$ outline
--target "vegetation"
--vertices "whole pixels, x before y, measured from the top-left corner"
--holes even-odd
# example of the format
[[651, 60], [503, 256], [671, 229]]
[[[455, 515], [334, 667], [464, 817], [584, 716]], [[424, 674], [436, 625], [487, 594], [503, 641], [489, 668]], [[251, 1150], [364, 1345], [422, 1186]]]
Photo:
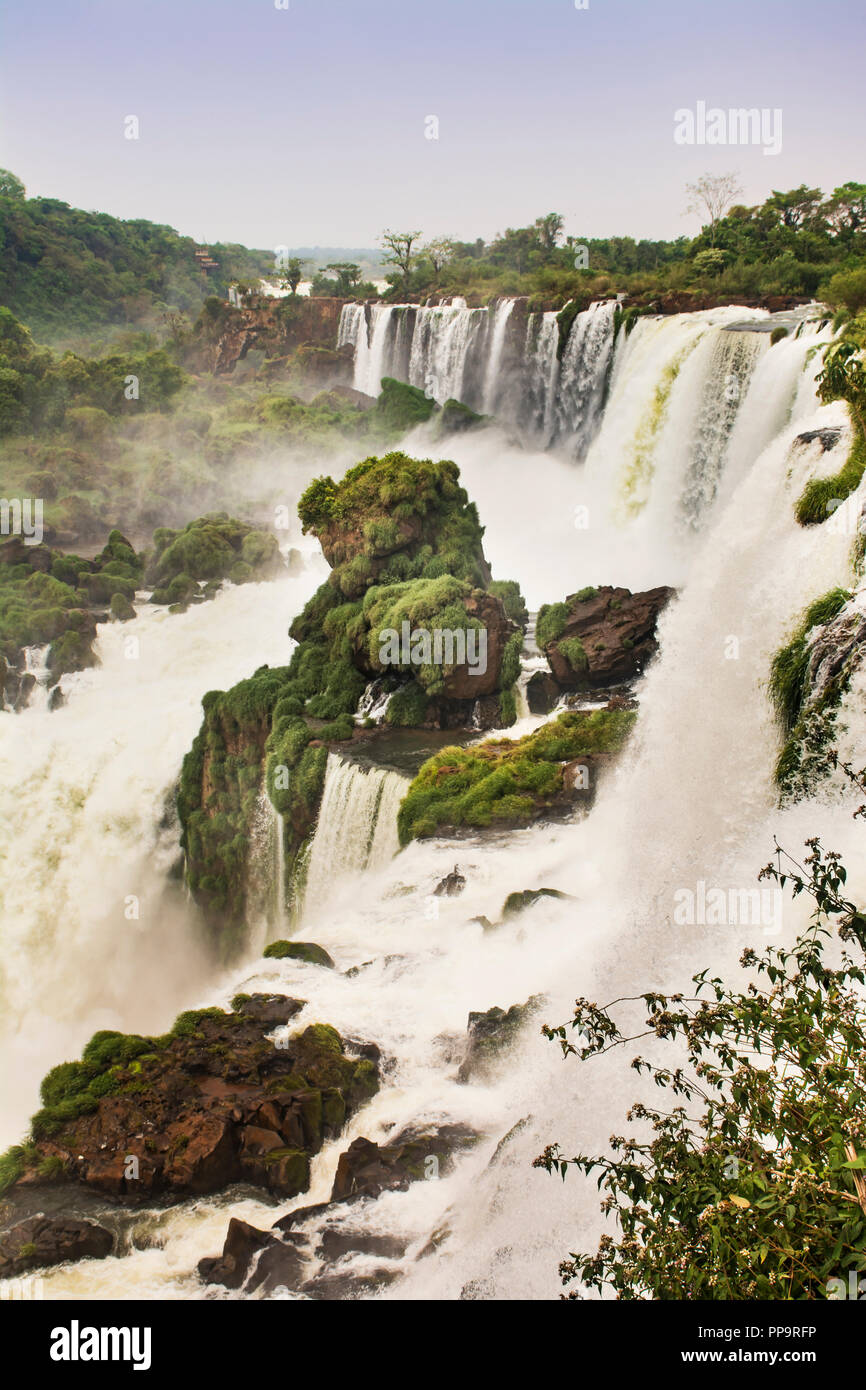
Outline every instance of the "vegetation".
[[573, 300], [574, 311], [600, 296], [623, 292], [647, 308], [664, 295], [680, 296], [683, 304], [710, 296], [716, 302], [773, 296], [815, 296], [837, 305], [843, 294], [862, 308], [866, 301], [866, 185], [849, 181], [827, 196], [804, 185], [790, 191], [775, 191], [759, 206], [732, 204], [739, 191], [732, 176], [705, 176], [688, 188], [691, 210], [708, 218], [699, 235], [665, 242], [619, 237], [563, 236], [563, 217], [553, 212], [522, 228], [509, 228], [487, 244], [482, 240], [463, 242], [440, 238], [419, 247], [419, 232], [401, 234], [390, 279], [392, 299], [423, 298], [432, 293], [469, 295], [485, 302], [503, 294], [526, 294], [546, 307], [560, 307]]
[[199, 583], [206, 583], [206, 593], [213, 592], [225, 578], [239, 584], [273, 577], [284, 569], [275, 536], [229, 517], [226, 512], [209, 514], [193, 521], [180, 531], [159, 527], [153, 534], [153, 551], [148, 560], [146, 581], [154, 585], [151, 601], [158, 603], [183, 604], [197, 593]]
[[443, 749], [422, 765], [399, 809], [398, 827], [401, 843], [435, 834], [440, 830], [528, 822], [550, 806], [563, 791], [563, 764], [591, 754], [616, 752], [624, 745], [636, 717], [633, 711], [604, 709], [588, 713], [570, 710], [520, 740], [488, 740], [466, 748], [452, 747]]
[[[328, 744], [353, 738], [355, 712], [366, 684], [380, 670], [380, 632], [405, 620], [451, 629], [481, 626], [466, 610], [467, 601], [489, 581], [477, 511], [459, 482], [459, 470], [451, 461], [414, 460], [399, 452], [359, 462], [339, 483], [328, 477], [315, 478], [300, 498], [298, 510], [304, 529], [318, 536], [333, 571], [291, 625], [290, 634], [297, 644], [288, 668], [262, 668], [228, 692], [211, 692], [203, 699], [204, 723], [183, 765], [177, 802], [190, 889], [203, 907], [225, 954], [236, 952], [243, 935], [250, 831], [262, 783], [281, 818], [289, 876], [314, 828], [324, 783]], [[431, 696], [442, 694], [449, 667], [413, 668], [412, 678], [394, 693], [388, 708], [389, 723], [423, 725]], [[507, 646], [500, 673], [500, 707], [504, 720], [515, 718], [510, 688], [518, 675], [520, 633]], [[395, 687], [407, 673], [397, 668], [387, 672]], [[507, 588], [513, 606], [523, 603], [517, 586]]]
[[0, 300], [42, 336], [103, 327], [107, 324], [153, 323], [169, 309], [195, 313], [208, 293], [226, 292], [230, 283], [241, 278], [258, 278], [273, 268], [273, 253], [249, 250], [237, 245], [213, 244], [208, 249], [217, 266], [205, 276], [196, 259], [196, 242], [170, 228], [139, 219], [121, 220], [104, 213], [84, 212], [54, 198], [26, 198], [23, 184], [7, 171], [0, 171], [0, 234], [4, 251], [0, 271]]
[[849, 658], [838, 661], [833, 675], [817, 695], [811, 690], [810, 675], [815, 638], [842, 610], [853, 596], [849, 591], [837, 588], [818, 599], [807, 609], [789, 642], [776, 653], [771, 666], [770, 693], [786, 741], [776, 763], [776, 779], [784, 797], [794, 795], [826, 773], [830, 766], [830, 746], [835, 735], [835, 720], [837, 711], [860, 655], [859, 650], [844, 655]]
[[[705, 971], [693, 977], [693, 992], [667, 996], [652, 992], [602, 1008], [580, 998], [570, 1022], [542, 1030], [581, 1062], [624, 1048], [644, 1037], [657, 1039], [672, 1051], [667, 1065], [636, 1056], [631, 1066], [672, 1098], [664, 1108], [637, 1102], [626, 1117], [641, 1124], [642, 1137], [613, 1136], [610, 1154], [564, 1156], [558, 1144], [550, 1145], [535, 1163], [564, 1178], [570, 1167], [595, 1180], [617, 1232], [603, 1235], [596, 1253], [573, 1253], [559, 1266], [563, 1283], [577, 1281], [588, 1290], [610, 1289], [618, 1299], [819, 1299], [848, 1297], [848, 1279], [866, 1272], [866, 1018], [863, 1007], [866, 916], [843, 895], [847, 875], [839, 857], [814, 838], [803, 867], [777, 846], [777, 858], [760, 876], [815, 901], [810, 926], [799, 934], [794, 948], [746, 949], [740, 962], [751, 978], [741, 991]], [[645, 1005], [646, 1029], [636, 1035], [623, 1031], [622, 1010], [632, 1002]]]

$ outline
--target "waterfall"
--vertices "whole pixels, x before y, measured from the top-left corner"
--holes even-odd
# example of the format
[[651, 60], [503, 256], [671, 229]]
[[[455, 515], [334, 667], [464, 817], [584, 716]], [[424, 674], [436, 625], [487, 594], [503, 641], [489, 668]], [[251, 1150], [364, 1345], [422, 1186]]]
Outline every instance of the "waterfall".
[[482, 409], [484, 413], [491, 414], [495, 413], [505, 384], [500, 379], [500, 374], [507, 330], [515, 304], [515, 300], [502, 300], [488, 317], [488, 330], [490, 337], [490, 344], [487, 350], [482, 399]]
[[526, 368], [524, 395], [525, 401], [523, 416], [528, 435], [542, 447], [546, 447], [552, 441], [556, 427], [556, 401], [560, 366], [557, 355], [559, 340], [559, 328], [556, 312], [548, 311], [543, 313], [533, 313], [528, 316], [524, 357]]
[[[345, 1035], [375, 1041], [389, 1061], [378, 1096], [313, 1160], [311, 1190], [278, 1206], [235, 1192], [160, 1211], [160, 1240], [117, 1259], [62, 1266], [44, 1273], [45, 1297], [200, 1298], [196, 1261], [221, 1249], [230, 1215], [266, 1228], [287, 1211], [327, 1201], [340, 1153], [358, 1136], [385, 1142], [408, 1124], [464, 1123], [480, 1135], [449, 1176], [350, 1207], [352, 1226], [406, 1243], [383, 1300], [556, 1299], [562, 1291], [556, 1268], [569, 1251], [594, 1249], [602, 1226], [596, 1185], [571, 1172], [563, 1183], [531, 1166], [545, 1145], [559, 1140], [573, 1152], [604, 1152], [633, 1100], [648, 1098], [627, 1054], [566, 1064], [533, 1022], [491, 1076], [457, 1084], [468, 1013], [545, 996], [538, 1022], [565, 1023], [579, 994], [600, 1000], [687, 987], [691, 973], [706, 968], [736, 982], [743, 947], [765, 945], [760, 929], [677, 926], [674, 894], [699, 880], [749, 890], [778, 840], [794, 853], [815, 833], [845, 857], [850, 897], [864, 901], [866, 876], [852, 803], [817, 796], [779, 811], [772, 772], [779, 742], [766, 687], [770, 661], [808, 602], [836, 585], [852, 586], [849, 534], [796, 524], [795, 504], [807, 480], [840, 466], [848, 435], [830, 457], [794, 441], [803, 431], [849, 428], [842, 405], [819, 406], [814, 389], [820, 334], [776, 343], [744, 330], [742, 308], [640, 320], [612, 354], [598, 426], [581, 471], [555, 453], [530, 452], [488, 430], [453, 438], [448, 447], [486, 526], [485, 546], [497, 576], [518, 578], [533, 608], [593, 583], [676, 584], [680, 595], [661, 618], [659, 654], [640, 684], [640, 714], [632, 742], [581, 821], [413, 842], [396, 856], [395, 819], [406, 782], [398, 774], [329, 755], [322, 806], [310, 853], [302, 929], [332, 954], [338, 969], [317, 971], [291, 960], [252, 962], [224, 974], [196, 1003], [228, 1002], [237, 991], [283, 991], [309, 1001], [298, 1026], [329, 1021]], [[0, 715], [0, 797], [11, 834], [1, 882], [9, 924], [4, 964], [27, 959], [19, 986], [38, 1002], [42, 1027], [57, 1008], [67, 1027], [41, 1044], [38, 1073], [75, 1051], [96, 1025], [158, 1029], [154, 1011], [176, 970], [185, 922], [175, 915], [125, 972], [116, 907], [89, 937], [81, 921], [99, 918], [102, 893], [115, 904], [166, 850], [158, 827], [164, 791], [197, 724], [197, 696], [273, 657], [286, 626], [272, 587], [258, 606], [245, 585], [180, 617], [138, 618], [154, 664], [146, 683], [130, 677], [101, 636], [104, 668], [85, 674], [59, 714]], [[539, 364], [534, 410], [545, 425], [541, 362], [554, 374], [558, 326], [548, 314], [530, 317], [525, 342]], [[862, 680], [845, 699], [845, 755], [863, 762], [866, 712]], [[508, 893], [542, 887], [561, 889], [568, 900], [544, 898], [513, 921], [501, 916]], [[805, 896], [785, 900], [782, 945], [809, 919]], [[467, 883], [459, 897], [436, 896], [435, 887], [457, 860]], [[344, 1219], [335, 1208], [307, 1219], [313, 1249], [323, 1222]], [[538, 657], [529, 624], [521, 680]], [[148, 916], [157, 923], [163, 898], [156, 892]], [[139, 986], [123, 994], [117, 972]], [[439, 1231], [436, 1256], [421, 1256]], [[92, 1001], [108, 991], [104, 1014]], [[363, 1267], [349, 1255], [341, 1270]]]
[[375, 870], [387, 864], [399, 848], [396, 820], [399, 804], [408, 786], [407, 780], [396, 772], [375, 766], [366, 767], [329, 752], [321, 804], [308, 860], [303, 901], [304, 916], [322, 907], [332, 893], [335, 881], [366, 869]]
[[453, 397], [480, 413], [495, 415], [518, 430], [529, 443], [560, 448], [576, 461], [582, 459], [597, 428], [614, 350], [614, 301], [600, 302], [575, 315], [562, 355], [558, 317], [553, 311], [528, 315], [525, 328], [514, 316], [519, 300], [502, 298], [489, 308], [471, 308], [457, 296], [450, 304], [420, 307], [401, 305], [344, 306], [341, 317], [337, 345], [351, 344], [355, 349], [354, 384], [359, 390], [378, 395], [382, 376], [392, 376], [418, 387], [441, 404]]
[[469, 309], [464, 300], [457, 298], [448, 306], [420, 308], [417, 313], [412, 340], [409, 369], [409, 382], [442, 404], [449, 399], [457, 399], [475, 409], [480, 409], [482, 392], [479, 379], [489, 311], [482, 309]]
[[555, 438], [565, 443], [574, 458], [581, 460], [594, 435], [600, 415], [605, 386], [613, 352], [613, 327], [615, 304], [609, 301], [591, 305], [589, 309], [577, 315], [572, 326], [562, 358], [556, 402], [556, 425]]
[[[3, 934], [0, 975], [4, 1046], [15, 1046], [16, 1065], [4, 1086], [0, 1144], [17, 1139], [24, 1119], [35, 1109], [40, 1078], [59, 1060], [73, 1057], [97, 1028], [160, 1029], [202, 989], [210, 968], [196, 936], [196, 917], [173, 875], [178, 861], [179, 829], [171, 811], [180, 765], [201, 724], [201, 697], [209, 690], [229, 687], [263, 664], [288, 660], [287, 620], [303, 606], [322, 574], [319, 567], [298, 577], [231, 587], [181, 615], [146, 606], [131, 622], [100, 624], [95, 648], [99, 666], [63, 677], [65, 703], [55, 712], [36, 704], [18, 714], [0, 712], [0, 917]], [[138, 639], [138, 658], [129, 657], [131, 635]]]

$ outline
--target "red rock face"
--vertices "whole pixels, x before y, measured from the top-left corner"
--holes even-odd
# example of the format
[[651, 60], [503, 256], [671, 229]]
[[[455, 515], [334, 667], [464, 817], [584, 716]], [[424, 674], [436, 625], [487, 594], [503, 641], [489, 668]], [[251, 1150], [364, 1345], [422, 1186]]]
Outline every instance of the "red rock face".
[[659, 614], [677, 592], [667, 585], [635, 594], [624, 588], [603, 586], [591, 597], [580, 599], [574, 594], [565, 600], [569, 611], [564, 630], [556, 640], [548, 642], [544, 649], [555, 678], [561, 687], [574, 690], [604, 688], [634, 679], [640, 674], [657, 650], [656, 625]]

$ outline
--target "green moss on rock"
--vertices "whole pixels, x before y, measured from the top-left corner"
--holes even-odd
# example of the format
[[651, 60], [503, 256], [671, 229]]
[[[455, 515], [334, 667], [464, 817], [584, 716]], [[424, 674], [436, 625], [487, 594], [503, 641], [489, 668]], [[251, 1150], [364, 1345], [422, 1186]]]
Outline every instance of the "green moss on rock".
[[489, 740], [466, 748], [448, 747], [422, 765], [399, 809], [398, 826], [401, 843], [434, 834], [437, 830], [531, 821], [563, 792], [563, 767], [566, 762], [591, 754], [616, 752], [623, 746], [636, 717], [632, 710], [606, 709], [589, 713], [569, 711], [520, 740]]

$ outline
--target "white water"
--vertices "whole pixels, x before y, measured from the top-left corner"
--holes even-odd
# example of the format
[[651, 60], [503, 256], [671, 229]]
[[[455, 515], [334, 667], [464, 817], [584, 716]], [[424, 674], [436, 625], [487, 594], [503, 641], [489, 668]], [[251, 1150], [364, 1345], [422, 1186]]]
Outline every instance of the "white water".
[[[792, 508], [807, 477], [839, 467], [845, 444], [823, 458], [816, 447], [791, 448], [797, 432], [845, 422], [840, 406], [818, 408], [804, 361], [808, 343], [721, 345], [722, 326], [742, 310], [640, 324], [618, 351], [605, 416], [583, 474], [554, 459], [504, 447], [496, 434], [453, 441], [453, 454], [488, 529], [484, 541], [498, 577], [519, 577], [532, 607], [592, 582], [679, 583], [683, 589], [661, 622], [661, 655], [644, 681], [637, 735], [587, 820], [571, 825], [532, 828], [493, 839], [413, 843], [392, 860], [393, 839], [374, 855], [370, 846], [392, 822], [384, 814], [384, 779], [332, 757], [299, 935], [322, 944], [337, 962], [335, 972], [290, 961], [264, 961], [202, 989], [199, 1004], [229, 999], [239, 989], [281, 989], [311, 1001], [296, 1026], [319, 1020], [380, 1045], [390, 1065], [380, 1094], [314, 1162], [311, 1192], [278, 1208], [228, 1195], [141, 1217], [157, 1244], [125, 1257], [46, 1273], [46, 1296], [197, 1297], [196, 1260], [220, 1251], [230, 1213], [266, 1227], [284, 1210], [327, 1198], [339, 1153], [357, 1135], [384, 1139], [405, 1123], [463, 1121], [482, 1133], [480, 1145], [449, 1175], [351, 1210], [350, 1223], [410, 1237], [403, 1278], [384, 1298], [555, 1298], [558, 1261], [571, 1250], [591, 1248], [599, 1228], [597, 1191], [572, 1174], [564, 1184], [531, 1167], [531, 1159], [555, 1139], [567, 1150], [603, 1148], [641, 1087], [627, 1060], [579, 1066], [530, 1029], [490, 1082], [456, 1085], [455, 1070], [468, 1013], [546, 993], [545, 1021], [564, 1022], [578, 993], [603, 998], [680, 985], [704, 965], [733, 973], [743, 945], [763, 943], [760, 927], [684, 928], [672, 924], [674, 892], [697, 881], [749, 889], [772, 850], [774, 832], [794, 852], [815, 832], [846, 855], [852, 897], [866, 892], [860, 834], [849, 804], [815, 801], [778, 812], [771, 777], [777, 742], [765, 688], [770, 658], [808, 601], [838, 583], [850, 583], [850, 536], [797, 527]], [[546, 900], [491, 933], [470, 920], [481, 913], [496, 922], [507, 893], [542, 885], [572, 893], [572, 901]], [[749, 381], [716, 430], [712, 401], [740, 348], [747, 352]], [[856, 688], [846, 704], [848, 736], [861, 758], [866, 726]], [[468, 883], [460, 898], [433, 898], [433, 888], [457, 859]], [[109, 927], [94, 944], [91, 972], [104, 984], [113, 971]], [[56, 922], [52, 884], [33, 858], [39, 915]], [[70, 834], [90, 805], [86, 787], [75, 806], [66, 798], [54, 812]], [[235, 644], [250, 613], [239, 609], [211, 638]], [[26, 840], [32, 817], [55, 803], [43, 798], [36, 813], [24, 802], [16, 829]], [[416, 1258], [434, 1229], [449, 1232], [435, 1257]], [[808, 908], [786, 905], [784, 939], [790, 939]], [[83, 725], [87, 756], [101, 748], [101, 735]], [[574, 527], [577, 505], [589, 507], [589, 527]], [[681, 505], [700, 483], [697, 514]], [[116, 809], [128, 803], [122, 781], [113, 788]], [[521, 1120], [524, 1124], [493, 1160], [498, 1144]], [[369, 807], [381, 797], [372, 840]], [[143, 729], [142, 765], [154, 751]], [[774, 414], [770, 438], [760, 403]]]
[[376, 870], [389, 863], [399, 848], [396, 825], [397, 811], [409, 782], [396, 772], [375, 767], [366, 767], [347, 760], [335, 753], [329, 753], [319, 816], [310, 851], [304, 895], [304, 912], [308, 914], [322, 908], [331, 897], [335, 881], [359, 875], [364, 869]]
[[63, 678], [66, 703], [53, 714], [37, 705], [18, 714], [0, 713], [0, 919], [4, 925], [0, 980], [5, 1048], [14, 1050], [15, 1066], [6, 1073], [2, 1113], [3, 1140], [12, 1142], [36, 1104], [38, 1082], [50, 1066], [75, 1054], [97, 1028], [160, 1029], [207, 968], [190, 929], [190, 907], [166, 876], [178, 856], [178, 827], [167, 814], [182, 760], [201, 724], [200, 698], [210, 689], [229, 687], [264, 663], [279, 664], [289, 660], [288, 623], [322, 578], [322, 560], [301, 577], [226, 589], [213, 600], [176, 616], [161, 608], [144, 608], [133, 622], [102, 625], [96, 643], [99, 667]]
[[529, 316], [523, 329], [515, 313], [516, 299], [500, 299], [490, 308], [469, 308], [460, 297], [446, 305], [419, 308], [407, 305], [345, 305], [342, 311], [337, 344], [354, 346], [354, 387], [376, 396], [383, 376], [397, 377], [421, 389], [440, 404], [453, 397], [483, 414], [493, 414], [518, 430], [525, 440], [543, 448], [556, 444], [575, 460], [583, 457], [597, 427], [613, 348], [614, 302], [595, 304], [575, 317], [561, 361], [558, 356], [559, 330], [556, 313]]

